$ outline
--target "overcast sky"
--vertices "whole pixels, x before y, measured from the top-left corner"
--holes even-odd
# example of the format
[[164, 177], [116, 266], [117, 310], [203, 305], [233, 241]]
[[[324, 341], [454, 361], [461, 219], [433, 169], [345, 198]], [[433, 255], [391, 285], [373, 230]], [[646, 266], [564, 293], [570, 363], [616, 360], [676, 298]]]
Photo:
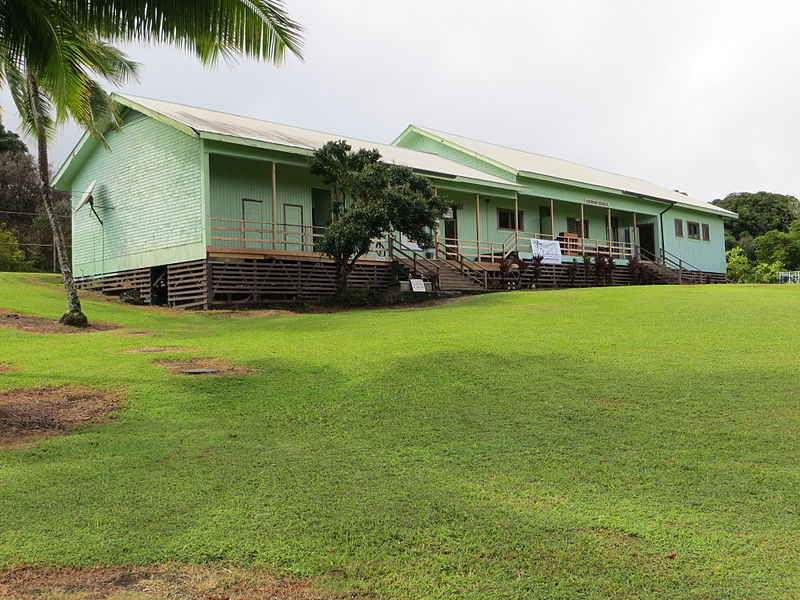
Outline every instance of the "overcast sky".
[[[205, 71], [193, 57], [170, 47], [127, 47], [128, 54], [142, 65], [139, 79], [121, 91], [381, 142], [391, 142], [409, 122], [645, 179], [708, 201], [736, 191], [772, 191], [800, 196], [798, 136], [800, 132], [800, 57], [795, 36], [800, 27], [800, 2], [785, 0], [742, 1], [738, 0], [572, 0], [475, 2], [462, 0], [286, 0], [289, 11], [306, 29], [305, 63], [291, 59], [282, 67], [246, 62]], [[51, 161], [57, 169], [80, 136], [77, 126], [67, 125], [54, 143]], [[15, 127], [19, 122], [6, 93], [0, 94], [6, 126]]]

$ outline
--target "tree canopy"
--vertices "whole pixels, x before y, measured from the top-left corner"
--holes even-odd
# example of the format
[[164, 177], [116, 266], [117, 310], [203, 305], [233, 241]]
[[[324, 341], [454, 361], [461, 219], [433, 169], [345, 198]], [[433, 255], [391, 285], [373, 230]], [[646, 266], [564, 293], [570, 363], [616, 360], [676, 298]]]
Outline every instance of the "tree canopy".
[[17, 133], [5, 129], [2, 123], [0, 123], [0, 154], [9, 152], [16, 153], [27, 153], [28, 149]]
[[772, 230], [788, 232], [790, 224], [796, 219], [800, 218], [800, 201], [792, 196], [761, 191], [756, 193], [743, 192], [730, 194], [722, 199], [715, 200], [713, 204], [738, 213], [739, 218], [729, 220], [726, 224], [726, 243], [729, 248], [740, 244], [749, 254], [752, 250], [749, 241]]
[[321, 252], [333, 258], [337, 266], [337, 291], [343, 292], [358, 259], [369, 251], [373, 239], [399, 231], [423, 247], [433, 243], [433, 231], [447, 208], [446, 201], [438, 196], [429, 180], [406, 167], [383, 163], [379, 152], [374, 149], [361, 149], [354, 152], [345, 140], [330, 142], [315, 152], [310, 160], [310, 173], [320, 176], [325, 184], [331, 186], [332, 202], [332, 220], [318, 246]]

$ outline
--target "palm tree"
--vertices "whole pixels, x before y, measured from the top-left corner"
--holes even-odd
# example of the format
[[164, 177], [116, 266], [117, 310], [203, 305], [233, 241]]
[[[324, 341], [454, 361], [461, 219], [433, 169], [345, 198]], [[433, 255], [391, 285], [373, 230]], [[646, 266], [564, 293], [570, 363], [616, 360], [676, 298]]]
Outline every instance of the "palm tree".
[[47, 141], [59, 123], [70, 117], [102, 140], [102, 132], [110, 126], [118, 125], [113, 102], [92, 76], [97, 76], [113, 84], [120, 84], [135, 74], [136, 66], [118, 50], [103, 40], [169, 43], [193, 50], [204, 64], [213, 64], [220, 56], [230, 61], [239, 55], [280, 64], [287, 50], [301, 57], [301, 27], [288, 16], [281, 0], [195, 0], [190, 3], [182, 0], [4, 0], [0, 4], [0, 84], [8, 84], [28, 132], [37, 137], [39, 170], [42, 187], [42, 202], [50, 222], [67, 295], [67, 312], [59, 319], [63, 323], [79, 326], [89, 324], [80, 306], [60, 225], [54, 215], [47, 149]]
[[49, 171], [48, 144], [59, 124], [70, 117], [102, 140], [102, 129], [118, 124], [113, 102], [93, 76], [97, 76], [112, 84], [120, 85], [135, 74], [136, 64], [130, 61], [116, 48], [100, 40], [92, 33], [83, 29], [77, 21], [58, 9], [39, 12], [39, 24], [47, 26], [50, 36], [45, 36], [43, 45], [52, 44], [52, 52], [35, 62], [16, 57], [6, 44], [0, 45], [0, 74], [10, 90], [23, 122], [23, 131], [35, 137], [38, 145], [38, 169], [41, 186], [41, 202], [50, 223], [58, 261], [63, 278], [67, 299], [67, 310], [60, 319], [62, 323], [75, 326], [85, 326], [89, 323], [82, 310], [72, 273], [62, 227], [55, 214]]

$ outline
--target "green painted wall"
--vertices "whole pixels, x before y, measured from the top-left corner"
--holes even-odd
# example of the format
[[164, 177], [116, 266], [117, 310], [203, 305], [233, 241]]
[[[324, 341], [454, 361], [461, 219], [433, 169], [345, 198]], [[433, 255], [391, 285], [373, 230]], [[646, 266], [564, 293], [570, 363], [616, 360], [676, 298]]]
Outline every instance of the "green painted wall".
[[[247, 220], [273, 221], [272, 208], [272, 161], [253, 158], [243, 158], [213, 153], [209, 157], [209, 173], [210, 213], [212, 225], [232, 226], [213, 219], [243, 219], [243, 209], [248, 211]], [[292, 216], [302, 211], [302, 225], [312, 225], [312, 189], [324, 187], [319, 179], [310, 175], [307, 168], [277, 162], [276, 171], [278, 214], [277, 222], [284, 224], [288, 209]], [[209, 240], [209, 245], [234, 247], [242, 245], [237, 241]], [[214, 230], [211, 237], [237, 237], [236, 232], [221, 232]], [[257, 242], [247, 244], [251, 247], [270, 248], [270, 246]], [[259, 238], [258, 234], [247, 233], [247, 238]], [[254, 203], [243, 203], [243, 199], [262, 201]], [[293, 247], [296, 251], [301, 247]], [[270, 157], [277, 159], [281, 156]], [[253, 225], [252, 229], [259, 228]]]
[[200, 141], [155, 120], [132, 113], [121, 130], [107, 135], [108, 149], [98, 145], [89, 156], [72, 181], [65, 186], [72, 191], [73, 209], [77, 204], [81, 194], [93, 179], [97, 181], [94, 195], [97, 211], [105, 225], [100, 225], [88, 206], [73, 214], [73, 269], [76, 276], [88, 276], [201, 258], [205, 256], [201, 191]]
[[[567, 230], [567, 217], [580, 218], [581, 205], [584, 205], [584, 218], [589, 221], [589, 239], [607, 239], [607, 208], [585, 203], [591, 201], [606, 203], [612, 209], [612, 216], [617, 217], [619, 226], [628, 231], [614, 234], [620, 240], [626, 235], [633, 240], [633, 212], [637, 213], [637, 224], [654, 223], [656, 252], [662, 247], [702, 270], [713, 272], [725, 272], [725, 256], [722, 218], [714, 214], [688, 208], [671, 208], [664, 216], [664, 241], [661, 240], [658, 214], [670, 206], [665, 203], [579, 184], [571, 185], [563, 182], [525, 176], [518, 176], [515, 182], [525, 187], [519, 194], [519, 209], [523, 211], [523, 229], [532, 233], [550, 233], [549, 226], [540, 228], [538, 206], [548, 206], [550, 197], [555, 200], [555, 226], [556, 234]], [[429, 137], [410, 131], [398, 142], [400, 146], [433, 153], [497, 176], [511, 178], [510, 174], [494, 165]], [[497, 229], [497, 207], [513, 208], [513, 202], [488, 195], [489, 201], [481, 200], [481, 240], [504, 241], [510, 232]], [[671, 217], [679, 213], [686, 220], [709, 224], [711, 228], [711, 242], [675, 238]], [[463, 204], [464, 208], [458, 215], [459, 237], [467, 239], [476, 239], [475, 195], [453, 195], [454, 204]]]
[[410, 132], [396, 143], [398, 146], [438, 155], [483, 172], [491, 174], [510, 181], [514, 181], [515, 175], [507, 170], [498, 167], [488, 162], [481, 159], [459, 151], [445, 144], [414, 132]]
[[[666, 251], [680, 257], [691, 265], [703, 271], [722, 273], [726, 271], [725, 258], [724, 229], [722, 217], [711, 214], [675, 207], [664, 213], [663, 217], [664, 239], [664, 247]], [[700, 230], [701, 236], [700, 240], [688, 238], [687, 220], [701, 224]], [[676, 237], [674, 219], [681, 219], [683, 223], [683, 237]], [[702, 224], [709, 224], [710, 240], [705, 242], [702, 238]]]
[[[480, 196], [480, 225], [482, 242], [504, 242], [514, 231], [499, 228], [498, 208], [514, 210], [514, 199], [499, 198], [485, 194]], [[443, 190], [440, 194], [452, 205], [461, 206], [457, 213], [458, 236], [465, 240], [475, 240], [477, 235], [475, 218], [476, 210], [475, 194]], [[521, 229], [529, 233], [550, 233], [551, 223], [549, 217], [540, 221], [540, 207], [550, 207], [549, 199], [539, 197], [520, 195], [518, 201], [518, 207], [522, 214]], [[607, 239], [607, 209], [584, 205], [584, 219], [588, 221], [588, 237], [595, 239]], [[567, 230], [567, 220], [569, 216], [579, 220], [581, 205], [557, 200], [554, 204], [555, 224], [555, 231], [557, 235]], [[632, 239], [633, 218], [631, 213], [612, 209], [612, 216], [617, 218], [617, 228], [629, 229], [628, 238]], [[653, 222], [653, 216], [641, 214], [637, 219], [637, 223]], [[617, 231], [614, 236], [623, 240], [625, 234]], [[440, 235], [444, 235], [443, 226], [440, 230]]]

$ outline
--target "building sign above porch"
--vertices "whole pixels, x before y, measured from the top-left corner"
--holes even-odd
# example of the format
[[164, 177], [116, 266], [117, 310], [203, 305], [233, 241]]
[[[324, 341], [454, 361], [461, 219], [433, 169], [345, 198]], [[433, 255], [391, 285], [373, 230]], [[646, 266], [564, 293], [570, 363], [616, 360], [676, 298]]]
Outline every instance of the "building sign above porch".
[[584, 204], [606, 208], [610, 208], [610, 204], [609, 203], [605, 201], [601, 201], [587, 198], [588, 199], [584, 199]]
[[543, 256], [542, 264], [549, 265], [560, 265], [562, 262], [562, 257], [560, 243], [557, 241], [532, 238], [531, 241], [530, 239], [533, 256]]

